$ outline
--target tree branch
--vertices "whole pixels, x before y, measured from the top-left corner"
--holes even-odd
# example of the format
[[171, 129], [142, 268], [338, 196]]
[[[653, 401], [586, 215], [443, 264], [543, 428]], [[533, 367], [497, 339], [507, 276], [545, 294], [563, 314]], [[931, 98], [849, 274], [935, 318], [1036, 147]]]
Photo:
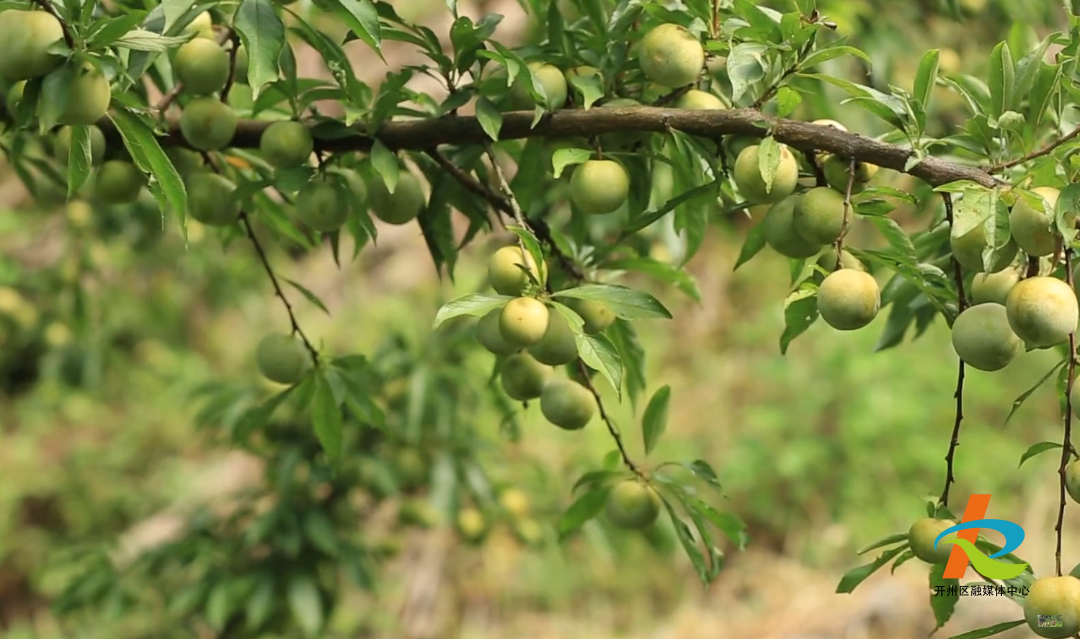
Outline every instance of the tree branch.
[[[1061, 460], [1058, 471], [1059, 477], [1059, 503], [1057, 520], [1055, 528], [1056, 538], [1055, 566], [1057, 577], [1062, 575], [1061, 557], [1064, 513], [1066, 505], [1066, 474], [1072, 451], [1071, 437], [1072, 411], [1071, 394], [1074, 382], [1076, 363], [1076, 332], [1072, 331], [1069, 336], [1069, 360], [1065, 393], [1065, 404], [1064, 429]], [[1065, 278], [1071, 289], [1073, 285], [1072, 270], [1072, 248], [1066, 248], [1064, 252], [1065, 256]]]
[[[959, 438], [963, 416], [963, 396], [965, 373], [965, 365], [964, 360], [958, 357], [957, 378], [954, 394], [955, 403], [954, 422], [950, 443], [945, 460], [947, 466], [945, 484], [940, 500], [940, 505], [947, 507], [951, 486], [955, 482], [954, 467], [955, 452], [959, 444]], [[960, 264], [952, 256], [951, 261], [953, 267], [955, 283], [957, 287], [959, 313], [966, 309], [966, 301]], [[954, 221], [951, 193], [942, 193], [948, 223], [951, 227]]]
[[1080, 125], [1069, 133], [1056, 139], [1049, 144], [1038, 150], [1016, 159], [1006, 162], [993, 165], [986, 170], [989, 174], [997, 173], [1034, 159], [1047, 155], [1063, 144], [1077, 137], [1080, 133]]
[[854, 183], [856, 164], [856, 160], [852, 159], [849, 163], [848, 170], [848, 179], [844, 195], [843, 208], [843, 218], [841, 230], [834, 244], [836, 255], [836, 264], [833, 271], [837, 271], [843, 268], [842, 262], [843, 244], [844, 239], [850, 227], [851, 209], [852, 209], [851, 196]]
[[597, 404], [600, 415], [616, 444], [624, 463], [631, 471], [640, 476], [643, 474], [639, 468], [630, 457], [627, 452], [618, 429], [611, 417], [606, 412], [600, 395], [592, 381], [589, 375], [589, 371], [583, 360], [579, 359], [578, 364], [580, 372], [584, 380], [584, 384], [594, 397]]
[[[533, 127], [533, 111], [505, 112], [500, 133], [501, 140], [546, 136], [561, 137], [589, 137], [619, 131], [647, 131], [663, 133], [671, 129], [710, 139], [723, 135], [734, 134], [760, 138], [771, 133], [777, 141], [802, 151], [820, 150], [910, 174], [935, 186], [959, 180], [969, 180], [989, 188], [1006, 184], [980, 168], [929, 157], [905, 171], [906, 162], [913, 152], [909, 149], [833, 128], [795, 120], [777, 118], [752, 109], [691, 110], [642, 106], [560, 110], [546, 115]], [[439, 118], [393, 121], [378, 128], [377, 138], [390, 149], [423, 151], [446, 144], [481, 144], [490, 139], [475, 116], [449, 116]], [[375, 138], [358, 127], [355, 136], [316, 139], [316, 148], [330, 152], [367, 151], [372, 148]], [[262, 133], [271, 121], [241, 120], [230, 146], [238, 148], [257, 148]], [[187, 146], [176, 120], [170, 120], [167, 134], [159, 140], [164, 145]], [[122, 138], [107, 116], [97, 123], [109, 139], [118, 141]]]
[[74, 35], [69, 25], [54, 8], [49, 0], [32, 0], [32, 2], [54, 17], [60, 24], [62, 28], [64, 40], [69, 48], [74, 49], [75, 47]]

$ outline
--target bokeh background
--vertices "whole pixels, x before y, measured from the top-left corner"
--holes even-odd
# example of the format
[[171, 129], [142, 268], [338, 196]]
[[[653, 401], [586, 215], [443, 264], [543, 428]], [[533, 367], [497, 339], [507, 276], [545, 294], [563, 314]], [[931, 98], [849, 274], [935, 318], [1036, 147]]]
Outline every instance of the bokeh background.
[[[874, 353], [885, 315], [865, 330], [843, 334], [818, 323], [781, 356], [778, 344], [790, 281], [787, 261], [767, 251], [736, 271], [732, 270], [751, 220], [737, 213], [714, 224], [702, 249], [689, 263], [702, 294], [700, 305], [675, 290], [652, 287], [676, 319], [640, 324], [652, 389], [669, 383], [674, 391], [668, 430], [655, 458], [704, 458], [714, 465], [734, 510], [747, 521], [752, 541], [745, 553], [730, 552], [724, 573], [707, 592], [680, 551], [653, 547], [635, 535], [611, 535], [594, 522], [565, 544], [556, 543], [553, 525], [570, 501], [570, 482], [612, 450], [611, 440], [598, 423], [578, 434], [553, 429], [532, 407], [516, 443], [501, 438], [498, 413], [476, 414], [477, 428], [493, 442], [502, 480], [527, 492], [546, 540], [531, 548], [499, 529], [475, 547], [437, 530], [409, 530], [375, 594], [356, 592], [335, 615], [329, 637], [675, 638], [746, 636], [781, 638], [923, 637], [933, 626], [925, 568], [916, 561], [874, 576], [853, 595], [833, 594], [841, 573], [862, 562], [856, 548], [907, 526], [924, 513], [923, 496], [941, 493], [954, 406], [955, 359], [943, 321], [896, 349]], [[93, 546], [152, 547], [184, 525], [188, 513], [262, 480], [258, 459], [233, 449], [212, 428], [197, 429], [192, 391], [211, 379], [257, 379], [252, 353], [260, 335], [289, 324], [249, 246], [194, 226], [187, 248], [171, 219], [164, 229], [153, 206], [91, 211], [65, 208], [60, 198], [32, 201], [10, 170], [0, 182], [0, 316], [0, 635], [17, 639], [77, 636], [136, 637], [134, 628], [154, 627], [154, 611], [120, 611], [61, 628], [48, 606], [68, 579], [60, 559], [73, 549]], [[423, 350], [439, 304], [482, 286], [490, 242], [476, 243], [461, 258], [454, 283], [437, 278], [417, 226], [380, 227], [379, 242], [339, 269], [327, 248], [299, 257], [273, 247], [271, 258], [284, 276], [304, 284], [327, 304], [329, 316], [291, 292], [307, 333], [336, 351], [371, 354], [390, 335]], [[1052, 570], [1057, 496], [1056, 453], [1035, 458], [1018, 469], [1019, 456], [1031, 443], [1060, 439], [1059, 410], [1052, 383], [1037, 391], [1005, 427], [1012, 402], [1057, 362], [1053, 353], [1025, 353], [996, 375], [969, 370], [953, 503], [959, 512], [971, 492], [992, 493], [989, 516], [1018, 521], [1028, 534], [1019, 552], [1040, 574]], [[944, 1], [818, 0], [822, 11], [876, 62], [867, 84], [910, 88], [921, 52], [940, 47], [943, 71], [984, 77], [989, 50], [1007, 38], [1016, 57], [1066, 23], [1060, 3], [1047, 0], [962, 0], [963, 24], [950, 19]], [[1019, 608], [1004, 598], [964, 598], [943, 636], [1021, 617]], [[533, 37], [525, 13], [514, 0], [458, 1], [459, 10], [475, 19], [492, 12], [506, 16], [496, 32], [501, 42], [520, 45]], [[387, 72], [420, 61], [410, 47], [387, 41], [385, 65], [357, 42], [347, 45], [360, 78], [374, 87]], [[878, 125], [830, 90], [805, 103], [800, 117], [834, 117], [858, 133], [878, 134]], [[452, 18], [440, 0], [393, 1], [400, 15], [421, 21], [445, 38]], [[941, 89], [933, 115], [939, 135], [964, 122], [964, 104]], [[1073, 507], [1067, 513], [1066, 565], [1080, 561], [1075, 549], [1080, 518]], [[296, 43], [302, 74], [327, 75], [319, 60]], [[913, 229], [926, 217], [908, 210], [897, 218]], [[857, 78], [858, 67], [838, 61], [831, 72]], [[441, 88], [418, 77], [413, 88], [438, 95]], [[640, 436], [628, 427], [630, 451], [640, 454]], [[331, 33], [341, 32], [337, 20], [315, 17]], [[905, 189], [912, 186], [894, 174], [879, 178]], [[615, 411], [626, 426], [633, 424], [628, 405]], [[295, 6], [318, 17], [319, 9], [302, 2]], [[852, 242], [874, 241], [856, 228]], [[678, 248], [657, 244], [658, 256]]]

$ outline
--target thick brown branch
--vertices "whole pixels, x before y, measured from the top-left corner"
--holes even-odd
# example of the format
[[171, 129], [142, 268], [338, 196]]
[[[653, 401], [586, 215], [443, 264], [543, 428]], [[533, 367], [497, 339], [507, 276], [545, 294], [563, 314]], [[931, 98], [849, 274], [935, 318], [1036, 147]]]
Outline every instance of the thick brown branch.
[[[1005, 184], [981, 168], [928, 157], [905, 172], [905, 165], [912, 153], [909, 149], [831, 127], [794, 120], [776, 118], [753, 109], [691, 110], [642, 106], [560, 110], [545, 116], [533, 127], [533, 111], [517, 111], [504, 114], [499, 139], [506, 140], [540, 136], [589, 137], [620, 131], [650, 131], [660, 133], [673, 129], [710, 139], [729, 134], [763, 137], [771, 133], [777, 141], [803, 151], [820, 150], [913, 175], [935, 186], [959, 180], [969, 180], [988, 187]], [[378, 131], [378, 137], [389, 149], [421, 151], [446, 144], [483, 144], [488, 137], [475, 116], [449, 116], [440, 118], [395, 121], [384, 124]], [[375, 140], [358, 129], [356, 136], [316, 140], [317, 148], [327, 151], [368, 151]], [[242, 148], [257, 148], [261, 134], [271, 121], [242, 120], [230, 146]], [[161, 139], [162, 144], [187, 146], [176, 121], [170, 121], [168, 134]], [[119, 133], [106, 117], [98, 125], [112, 140], [119, 140]]]
[[1024, 156], [1007, 162], [994, 165], [986, 169], [990, 173], [997, 173], [1007, 169], [1048, 154], [1054, 151], [1055, 149], [1080, 135], [1080, 126], [1069, 133], [1057, 139], [1040, 149]]

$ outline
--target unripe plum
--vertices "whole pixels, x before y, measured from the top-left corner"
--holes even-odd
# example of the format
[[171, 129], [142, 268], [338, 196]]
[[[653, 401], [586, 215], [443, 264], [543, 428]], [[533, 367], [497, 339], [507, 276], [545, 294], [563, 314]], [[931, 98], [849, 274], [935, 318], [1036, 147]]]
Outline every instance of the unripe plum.
[[296, 197], [295, 204], [297, 215], [305, 225], [314, 230], [321, 232], [331, 232], [337, 230], [347, 221], [349, 213], [348, 203], [343, 192], [338, 185], [324, 177], [316, 177], [302, 188]]
[[10, 82], [29, 79], [44, 76], [60, 66], [65, 58], [48, 52], [48, 48], [58, 41], [63, 40], [63, 28], [57, 18], [45, 11], [24, 11], [8, 9], [0, 12], [0, 41], [3, 45], [0, 49], [0, 79]]
[[489, 282], [493, 289], [501, 295], [514, 296], [521, 296], [530, 281], [529, 277], [521, 267], [525, 267], [538, 281], [540, 275], [535, 261], [530, 253], [524, 252], [517, 246], [507, 246], [499, 249], [490, 258], [488, 266], [488, 276]]
[[1020, 272], [1012, 267], [996, 273], [989, 274], [980, 273], [975, 276], [972, 283], [971, 292], [972, 303], [977, 305], [992, 302], [1005, 305], [1009, 291], [1020, 281]]
[[94, 182], [94, 193], [97, 198], [106, 203], [115, 205], [132, 203], [136, 201], [142, 188], [146, 182], [145, 176], [133, 163], [120, 160], [111, 160], [103, 163], [97, 170]]
[[[551, 109], [562, 108], [566, 103], [568, 95], [567, 79], [559, 69], [553, 65], [535, 61], [528, 64], [528, 67], [539, 82], [542, 87], [547, 99], [547, 106]], [[511, 106], [518, 110], [525, 110], [534, 108], [536, 104], [522, 82], [518, 80], [511, 90]]]
[[[862, 271], [866, 270], [865, 265], [856, 257], [845, 249], [842, 249], [841, 262], [841, 268]], [[836, 250], [826, 249], [819, 258], [817, 262], [818, 266], [830, 273], [836, 270]]]
[[280, 121], [272, 124], [264, 130], [260, 138], [260, 150], [267, 162], [276, 167], [281, 168], [295, 167], [305, 164], [309, 159], [314, 150], [313, 138], [308, 128], [299, 122], [293, 121]]
[[751, 145], [742, 150], [737, 157], [734, 168], [734, 179], [741, 195], [748, 201], [755, 204], [771, 203], [780, 201], [793, 193], [798, 183], [798, 162], [786, 145], [780, 145], [780, 161], [770, 188], [766, 188], [766, 184], [759, 165], [759, 145]]
[[228, 81], [230, 61], [229, 53], [213, 39], [196, 38], [184, 44], [178, 49], [172, 62], [172, 66], [178, 81], [183, 83], [183, 90], [192, 95], [208, 95], [222, 90]]
[[504, 390], [511, 398], [520, 401], [526, 401], [535, 399], [541, 396], [544, 386], [553, 371], [551, 367], [540, 363], [527, 353], [518, 353], [509, 356], [503, 363], [500, 371], [501, 383]]
[[705, 58], [704, 50], [700, 40], [682, 26], [669, 23], [653, 28], [642, 40], [639, 55], [639, 60], [642, 70], [649, 80], [669, 88], [680, 88], [696, 81], [704, 66]]
[[399, 178], [394, 192], [390, 193], [384, 181], [377, 178], [372, 181], [369, 192], [369, 202], [372, 213], [383, 222], [394, 225], [403, 225], [415, 219], [424, 208], [426, 201], [419, 179], [412, 173], [403, 169], [399, 174]]
[[1066, 341], [1070, 333], [1076, 330], [1080, 312], [1080, 305], [1073, 290], [1064, 281], [1051, 277], [1032, 277], [1020, 281], [1010, 291], [1007, 297], [1006, 308], [1011, 329], [1025, 342], [1032, 347], [1049, 347]]
[[613, 212], [626, 202], [630, 187], [628, 174], [620, 163], [610, 160], [589, 160], [575, 168], [570, 185], [570, 198], [580, 211], [589, 214], [605, 214]]
[[71, 75], [55, 71], [47, 75], [42, 82], [40, 104], [63, 101], [66, 93], [66, 102], [64, 108], [57, 116], [57, 123], [71, 125], [91, 125], [99, 121], [106, 113], [111, 100], [111, 88], [108, 80], [102, 72], [91, 64], [86, 63], [74, 71]]
[[[97, 125], [89, 125], [91, 160], [92, 165], [100, 165], [103, 160], [106, 146], [106, 141], [102, 131]], [[54, 143], [55, 154], [60, 161], [66, 164], [70, 155], [72, 132], [71, 126], [63, 126], [57, 132]]]
[[793, 215], [793, 223], [796, 232], [811, 242], [820, 246], [834, 243], [842, 232], [845, 218], [845, 204], [843, 195], [832, 189], [825, 187], [815, 187], [803, 194], [796, 205]]
[[[843, 194], [847, 192], [848, 170], [851, 161], [829, 153], [822, 161], [822, 168], [828, 184], [839, 193]], [[855, 165], [854, 178], [851, 191], [852, 194], [860, 193], [866, 188], [866, 184], [875, 176], [878, 170], [877, 165], [861, 161], [857, 161]]]
[[236, 222], [240, 213], [240, 203], [232, 198], [237, 186], [233, 182], [221, 175], [209, 172], [200, 172], [192, 175], [187, 179], [188, 211], [194, 219], [209, 226], [226, 226]]
[[914, 555], [921, 560], [931, 564], [939, 564], [948, 561], [952, 551], [953, 543], [945, 543], [944, 540], [935, 547], [934, 542], [941, 533], [956, 525], [955, 521], [942, 519], [924, 518], [915, 522], [909, 529], [909, 545]]
[[528, 297], [521, 297], [513, 299], [505, 305], [500, 313], [499, 324], [501, 335], [507, 343], [518, 348], [526, 348], [538, 343], [543, 337], [546, 332], [549, 322], [550, 311], [544, 303], [534, 298]]
[[1043, 212], [1032, 207], [1022, 198], [1018, 198], [1010, 214], [1010, 227], [1012, 236], [1019, 248], [1029, 255], [1046, 256], [1054, 252], [1057, 238], [1054, 226], [1054, 210], [1060, 193], [1058, 189], [1050, 187], [1037, 187], [1031, 191], [1045, 199]]
[[818, 291], [817, 302], [821, 317], [831, 326], [839, 330], [856, 330], [871, 323], [880, 309], [880, 290], [875, 279], [868, 273], [851, 269], [841, 269], [830, 274], [823, 280]]
[[714, 94], [696, 89], [691, 89], [678, 99], [675, 104], [675, 108], [691, 110], [708, 110], [725, 109], [726, 107], [722, 101]]
[[798, 233], [794, 225], [794, 214], [801, 196], [797, 194], [788, 197], [774, 204], [769, 208], [761, 222], [765, 241], [772, 248], [781, 255], [795, 259], [802, 259], [810, 257], [820, 251], [822, 245], [808, 240]]
[[195, 33], [197, 38], [214, 39], [215, 35], [213, 29], [213, 24], [212, 17], [209, 11], [204, 11], [196, 16], [183, 30], [184, 33]]
[[[1069, 495], [1075, 502], [1080, 503], [1080, 460], [1073, 459], [1066, 468], [1066, 488]], [[1078, 395], [1080, 395], [1080, 386], [1074, 383], [1071, 400], [1074, 412], [1074, 417], [1076, 412], [1080, 412], [1080, 406], [1078, 406], [1076, 400]]]
[[[1025, 619], [1030, 629], [1038, 636], [1053, 639], [1062, 639], [1075, 635], [1080, 629], [1080, 580], [1070, 575], [1064, 576], [1037, 578], [1032, 585], [1024, 601], [1024, 609]], [[1038, 617], [1046, 615], [1060, 615], [1063, 623], [1061, 627], [1040, 626]]]
[[542, 339], [536, 344], [529, 348], [529, 353], [539, 362], [552, 366], [557, 366], [567, 364], [576, 360], [578, 356], [575, 335], [568, 322], [561, 313], [556, 311], [550, 313], [548, 327]]
[[606, 498], [605, 511], [607, 517], [612, 524], [619, 528], [631, 530], [640, 530], [650, 525], [656, 521], [661, 507], [661, 501], [655, 489], [642, 481], [635, 479], [631, 479], [620, 482], [613, 487]]
[[[984, 250], [988, 245], [984, 227], [980, 225], [961, 236], [950, 235], [950, 244], [954, 257], [963, 267], [976, 273], [985, 272], [982, 255]], [[1014, 240], [1010, 238], [1007, 244], [998, 252], [996, 260], [991, 266], [990, 273], [998, 273], [1011, 265], [1016, 256], [1018, 248]]]
[[259, 344], [256, 351], [256, 364], [262, 375], [273, 382], [289, 385], [299, 382], [312, 365], [312, 360], [303, 342], [295, 336], [278, 333], [273, 333], [264, 337]]
[[496, 355], [509, 355], [517, 351], [518, 347], [510, 345], [502, 336], [499, 321], [502, 308], [497, 308], [484, 315], [478, 322], [476, 328], [476, 336], [481, 345], [490, 352]]
[[550, 423], [565, 430], [579, 430], [585, 427], [592, 418], [596, 409], [595, 399], [590, 391], [582, 385], [569, 379], [553, 379], [547, 383], [540, 398], [541, 412]]
[[602, 332], [615, 321], [616, 317], [613, 311], [605, 303], [594, 300], [572, 298], [565, 301], [565, 305], [575, 311], [584, 321], [583, 331], [588, 334], [596, 334]]
[[232, 108], [213, 97], [201, 97], [193, 100], [184, 107], [180, 120], [180, 126], [183, 137], [193, 148], [203, 151], [219, 150], [227, 146], [235, 136], [239, 120]]
[[1024, 350], [1023, 342], [1010, 327], [1005, 307], [997, 303], [986, 303], [966, 308], [955, 320], [952, 329], [952, 344], [957, 355], [967, 364], [977, 369], [990, 372], [999, 370], [1005, 367]]

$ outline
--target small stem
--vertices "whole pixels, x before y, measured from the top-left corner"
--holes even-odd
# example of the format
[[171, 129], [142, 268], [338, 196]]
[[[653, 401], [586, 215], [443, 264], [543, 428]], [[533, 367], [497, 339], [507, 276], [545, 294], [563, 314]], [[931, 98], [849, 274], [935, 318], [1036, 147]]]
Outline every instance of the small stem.
[[991, 174], [1000, 172], [1039, 157], [1044, 156], [1054, 151], [1055, 149], [1080, 135], [1080, 125], [1069, 133], [1056, 139], [1052, 142], [1040, 149], [1014, 160], [1002, 163], [995, 164], [987, 168], [986, 171]]
[[231, 40], [232, 46], [229, 53], [229, 70], [226, 83], [221, 92], [221, 101], [227, 103], [229, 94], [235, 81], [235, 74], [236, 60], [240, 44], [240, 40], [238, 34], [230, 29], [226, 29], [228, 35], [227, 40]]
[[[945, 458], [946, 464], [946, 476], [944, 488], [940, 500], [941, 505], [947, 507], [951, 486], [955, 483], [954, 464], [955, 453], [959, 443], [959, 438], [963, 416], [963, 396], [965, 372], [965, 364], [963, 360], [958, 358], [957, 379], [954, 393], [955, 403], [954, 423], [948, 451]], [[962, 272], [959, 264], [953, 256], [951, 260], [953, 267], [954, 278], [957, 289], [959, 312], [963, 312], [967, 306], [963, 285]], [[954, 220], [951, 193], [941, 193], [945, 205], [947, 222], [952, 226]]]
[[803, 151], [804, 156], [813, 169], [817, 187], [828, 187], [828, 182], [818, 158], [817, 151]]
[[1038, 276], [1040, 269], [1040, 262], [1038, 257], [1034, 256], [1028, 256], [1027, 267], [1024, 277], [1027, 278]]
[[509, 185], [501, 168], [497, 160], [493, 147], [489, 142], [484, 142], [485, 151], [491, 163], [496, 179], [499, 188], [507, 204], [509, 205], [510, 211], [518, 225], [527, 230], [531, 230], [526, 222], [521, 208]]
[[792, 65], [785, 69], [779, 78], [763, 92], [761, 96], [752, 104], [751, 108], [755, 109], [759, 109], [774, 96], [787, 78], [797, 72], [802, 61], [807, 55], [811, 49], [817, 37], [811, 37], [799, 52], [795, 61]]
[[596, 400], [600, 415], [613, 439], [614, 439], [621, 456], [624, 464], [633, 472], [639, 476], [643, 476], [642, 472], [629, 456], [627, 452], [618, 429], [614, 422], [605, 410], [601, 397], [591, 380], [588, 369], [582, 360], [578, 359], [578, 363], [579, 369], [584, 380], [585, 387], [589, 390]]
[[668, 105], [673, 103], [694, 88], [694, 84], [689, 84], [670, 93], [663, 95], [653, 102], [651, 106], [659, 107]]
[[75, 49], [75, 42], [73, 32], [68, 24], [55, 9], [49, 0], [32, 0], [32, 2], [57, 19], [62, 28], [64, 40], [70, 49]]
[[836, 263], [834, 267], [834, 271], [841, 270], [842, 266], [843, 241], [849, 229], [851, 214], [851, 194], [854, 182], [856, 163], [856, 159], [851, 159], [848, 168], [848, 179], [844, 196], [843, 209], [843, 220], [841, 231], [836, 240], [834, 245], [836, 254]]
[[[1065, 393], [1064, 433], [1063, 437], [1062, 454], [1058, 471], [1059, 477], [1059, 502], [1057, 522], [1055, 527], [1056, 539], [1055, 565], [1057, 577], [1062, 575], [1061, 557], [1064, 513], [1066, 505], [1066, 474], [1072, 451], [1071, 436], [1072, 414], [1071, 394], [1074, 382], [1076, 362], [1076, 332], [1072, 331], [1069, 336], [1069, 360]], [[1072, 270], [1072, 249], [1068, 248], [1064, 250], [1065, 258], [1065, 278], [1071, 289], [1073, 285]]]

